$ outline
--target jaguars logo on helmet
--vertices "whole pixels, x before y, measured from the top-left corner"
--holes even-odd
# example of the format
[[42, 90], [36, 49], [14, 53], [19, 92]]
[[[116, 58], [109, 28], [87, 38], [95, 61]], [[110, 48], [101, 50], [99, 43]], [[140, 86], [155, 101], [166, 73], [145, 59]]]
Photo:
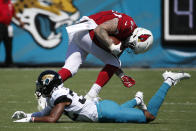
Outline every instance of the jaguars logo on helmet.
[[45, 70], [47, 71], [43, 71], [39, 76], [37, 81], [36, 82], [36, 88], [35, 95], [36, 93], [37, 97], [40, 97], [42, 95], [44, 97], [49, 97], [52, 91], [55, 87], [57, 87], [63, 83], [61, 78], [59, 74], [57, 72], [50, 70]]

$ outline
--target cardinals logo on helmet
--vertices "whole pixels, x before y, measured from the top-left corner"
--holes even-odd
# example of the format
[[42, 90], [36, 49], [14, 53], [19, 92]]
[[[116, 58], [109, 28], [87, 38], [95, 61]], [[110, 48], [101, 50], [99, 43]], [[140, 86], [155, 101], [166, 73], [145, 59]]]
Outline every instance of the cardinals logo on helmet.
[[138, 37], [138, 42], [143, 42], [147, 40], [151, 35], [147, 34], [143, 34]]

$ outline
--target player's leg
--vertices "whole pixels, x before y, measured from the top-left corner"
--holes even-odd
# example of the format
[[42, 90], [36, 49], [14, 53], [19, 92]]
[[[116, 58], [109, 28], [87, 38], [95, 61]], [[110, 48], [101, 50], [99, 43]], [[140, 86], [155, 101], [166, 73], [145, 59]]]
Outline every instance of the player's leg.
[[128, 108], [134, 108], [136, 105], [139, 109], [143, 110], [147, 110], [147, 108], [145, 104], [144, 103], [143, 96], [143, 92], [138, 91], [135, 96], [135, 98], [126, 102], [122, 104], [121, 103], [121, 107]]
[[7, 26], [7, 27], [4, 33], [6, 34], [4, 38], [4, 42], [6, 53], [6, 58], [5, 62], [7, 66], [11, 65], [13, 63], [12, 56], [12, 44], [13, 34], [13, 30], [12, 26]]
[[143, 111], [139, 109], [133, 108], [129, 108], [120, 106], [116, 103], [113, 101], [107, 100], [103, 100], [105, 101], [100, 101], [97, 105], [98, 113], [98, 117], [100, 122], [118, 122], [120, 123], [125, 122], [123, 123], [127, 122], [144, 123], [146, 122], [146, 118]]
[[1, 28], [0, 33], [0, 45], [3, 40], [4, 36], [4, 30], [3, 32], [4, 28], [3, 24], [0, 23], [0, 30]]
[[105, 66], [99, 73], [96, 81], [93, 85], [90, 90], [85, 97], [88, 99], [95, 97], [98, 95], [101, 89], [110, 79], [113, 75], [118, 69], [121, 65], [120, 60], [116, 57], [109, 53], [104, 50], [96, 45], [91, 39], [88, 32], [83, 32], [77, 37], [81, 40], [80, 44], [78, 41], [79, 46], [87, 52], [90, 53], [102, 61], [105, 65]]
[[100, 60], [106, 65], [109, 65], [119, 68], [121, 67], [121, 63], [119, 59], [120, 58], [118, 58], [110, 53], [99, 47], [91, 40], [90, 36], [88, 31], [83, 31], [85, 32], [78, 33], [77, 38], [76, 44], [82, 49], [89, 53], [90, 53], [96, 57]]
[[148, 112], [154, 116], [155, 117], [156, 117], [159, 110], [166, 96], [168, 91], [171, 87], [171, 86], [176, 84], [179, 81], [183, 79], [190, 78], [190, 75], [187, 73], [177, 73], [169, 72], [165, 71], [167, 72], [163, 73], [164, 80], [165, 80], [163, 84], [162, 85], [151, 99], [148, 104], [147, 108]]
[[6, 58], [5, 62], [7, 66], [11, 66], [9, 65], [13, 64], [12, 55], [12, 39], [14, 38], [10, 37], [7, 37], [5, 41], [4, 40], [6, 52]]
[[120, 105], [121, 107], [126, 108], [135, 108], [133, 107], [137, 106], [137, 102], [135, 98], [133, 99], [128, 101]]
[[102, 88], [110, 79], [116, 71], [117, 69], [117, 67], [110, 65], [106, 65], [99, 73], [96, 81], [92, 86], [91, 88], [85, 97], [85, 98], [89, 99], [93, 99], [93, 98], [97, 97]]
[[[90, 53], [92, 54], [102, 61], [105, 65], [99, 73], [95, 82], [92, 86], [90, 90], [87, 95], [92, 95], [90, 96], [95, 97], [99, 94], [99, 92], [104, 85], [107, 84], [107, 83], [118, 69], [120, 68], [121, 64], [121, 63], [118, 58], [117, 58], [100, 48], [94, 44], [93, 43], [92, 49]], [[93, 95], [94, 94], [91, 94], [91, 91], [95, 90], [98, 89], [99, 91]]]
[[64, 65], [58, 72], [60, 75], [63, 81], [64, 81], [71, 77], [75, 74], [76, 74], [80, 66], [83, 62], [88, 54], [87, 52], [80, 48], [74, 43], [70, 43], [67, 50], [65, 63]]

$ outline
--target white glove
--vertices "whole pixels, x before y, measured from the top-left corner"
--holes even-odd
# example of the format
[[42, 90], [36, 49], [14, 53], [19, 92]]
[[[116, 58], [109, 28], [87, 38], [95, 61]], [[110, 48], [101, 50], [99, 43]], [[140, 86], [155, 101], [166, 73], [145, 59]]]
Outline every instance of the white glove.
[[32, 117], [28, 117], [18, 120], [12, 121], [15, 122], [32, 122]]
[[21, 111], [17, 111], [12, 115], [12, 119], [20, 119], [28, 117], [27, 116], [27, 114], [25, 112]]
[[40, 112], [41, 111], [47, 107], [47, 103], [46, 98], [45, 98], [41, 96], [39, 96], [41, 97], [36, 100], [38, 100], [38, 104], [37, 108]]
[[12, 119], [20, 119], [24, 118], [31, 117], [32, 114], [30, 113], [26, 113], [22, 111], [17, 111], [12, 115]]
[[123, 43], [119, 43], [118, 45], [113, 44], [109, 47], [112, 53], [113, 54], [117, 56], [122, 50], [121, 49], [121, 44]]

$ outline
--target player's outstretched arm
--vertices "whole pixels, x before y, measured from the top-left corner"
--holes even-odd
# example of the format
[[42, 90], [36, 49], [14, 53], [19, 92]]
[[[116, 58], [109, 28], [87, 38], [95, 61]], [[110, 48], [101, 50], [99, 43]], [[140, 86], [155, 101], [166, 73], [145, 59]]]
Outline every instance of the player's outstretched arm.
[[44, 122], [53, 123], [57, 122], [63, 113], [65, 105], [66, 106], [67, 106], [67, 102], [62, 102], [64, 103], [60, 103], [58, 104], [53, 108], [48, 116], [39, 117], [35, 117], [33, 118], [33, 122]]
[[17, 114], [23, 116], [24, 116], [26, 117], [15, 117], [17, 116], [15, 111], [14, 115], [11, 117], [14, 118], [13, 116], [18, 119], [19, 118], [19, 120], [15, 120], [14, 122], [43, 122], [52, 123], [57, 122], [63, 113], [64, 109], [64, 107], [69, 105], [71, 103], [69, 102], [63, 102], [58, 104], [53, 108], [51, 109], [53, 110], [51, 110], [49, 115], [38, 117], [40, 115], [38, 115], [40, 112], [38, 114], [34, 114], [34, 113], [31, 115]]

